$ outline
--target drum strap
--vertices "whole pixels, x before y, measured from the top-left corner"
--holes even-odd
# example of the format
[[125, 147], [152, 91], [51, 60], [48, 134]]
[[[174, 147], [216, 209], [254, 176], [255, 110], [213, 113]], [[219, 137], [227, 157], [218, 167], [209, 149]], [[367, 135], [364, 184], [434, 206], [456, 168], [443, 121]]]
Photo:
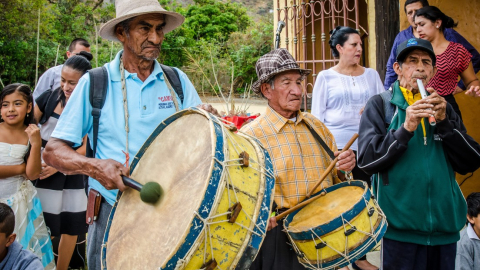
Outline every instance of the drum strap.
[[333, 151], [328, 147], [324, 141], [318, 134], [314, 129], [315, 128], [311, 127], [310, 123], [307, 122], [307, 126], [314, 137], [319, 143], [321, 146], [329, 156], [332, 160], [336, 158], [335, 157]]

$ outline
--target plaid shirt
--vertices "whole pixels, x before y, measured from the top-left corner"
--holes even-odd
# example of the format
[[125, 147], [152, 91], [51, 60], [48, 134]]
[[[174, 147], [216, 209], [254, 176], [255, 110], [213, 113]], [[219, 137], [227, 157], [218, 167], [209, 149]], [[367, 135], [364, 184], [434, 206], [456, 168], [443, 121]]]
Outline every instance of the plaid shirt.
[[[268, 151], [272, 160], [275, 172], [275, 201], [277, 205], [277, 209], [292, 207], [304, 200], [307, 194], [314, 186], [331, 162], [330, 158], [326, 152], [316, 140], [306, 125], [312, 126], [332, 151], [337, 151], [337, 147], [335, 143], [334, 138], [325, 125], [312, 115], [308, 113], [298, 112], [296, 121], [294, 122], [281, 116], [270, 107], [268, 105], [266, 113], [241, 129], [241, 132], [257, 138]], [[335, 167], [332, 171], [317, 189], [316, 192], [341, 181], [337, 175], [337, 170]]]

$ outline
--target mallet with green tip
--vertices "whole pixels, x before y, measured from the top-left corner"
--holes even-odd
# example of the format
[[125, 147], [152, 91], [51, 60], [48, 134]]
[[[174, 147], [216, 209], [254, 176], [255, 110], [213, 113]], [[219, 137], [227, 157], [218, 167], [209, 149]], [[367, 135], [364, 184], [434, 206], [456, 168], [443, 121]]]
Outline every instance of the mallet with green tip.
[[126, 176], [122, 175], [122, 179], [124, 184], [129, 187], [130, 187], [140, 192], [140, 196], [142, 201], [153, 204], [157, 202], [161, 197], [163, 193], [163, 191], [160, 185], [156, 182], [148, 182], [144, 185], [143, 185], [132, 179]]

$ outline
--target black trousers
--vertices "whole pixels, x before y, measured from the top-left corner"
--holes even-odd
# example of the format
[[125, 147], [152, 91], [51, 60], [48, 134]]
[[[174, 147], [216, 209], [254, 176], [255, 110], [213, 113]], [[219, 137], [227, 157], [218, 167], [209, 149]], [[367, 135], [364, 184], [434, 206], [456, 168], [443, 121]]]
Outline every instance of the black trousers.
[[299, 263], [295, 251], [291, 245], [286, 233], [284, 231], [283, 220], [278, 222], [278, 226], [267, 232], [266, 236], [257, 256], [251, 266], [249, 270], [302, 270], [307, 269]]
[[381, 270], [455, 270], [456, 243], [434, 246], [429, 246], [403, 242], [382, 238], [381, 258], [383, 266]]

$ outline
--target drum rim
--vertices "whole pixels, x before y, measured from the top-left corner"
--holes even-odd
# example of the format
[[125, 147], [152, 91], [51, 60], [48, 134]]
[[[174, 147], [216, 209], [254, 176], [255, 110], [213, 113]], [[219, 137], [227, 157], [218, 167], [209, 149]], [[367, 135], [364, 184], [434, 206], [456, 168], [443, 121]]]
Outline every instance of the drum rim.
[[[264, 185], [262, 202], [258, 203], [262, 206], [258, 210], [258, 214], [253, 231], [263, 236], [260, 236], [254, 233], [250, 235], [250, 239], [246, 245], [242, 255], [236, 263], [234, 270], [245, 270], [249, 269], [257, 255], [260, 248], [265, 238], [267, 231], [268, 220], [270, 217], [270, 210], [272, 207], [274, 199], [274, 178], [270, 176], [273, 175], [273, 164], [267, 151], [257, 139], [255, 138], [243, 133], [236, 133], [251, 142], [259, 157], [263, 153], [263, 161], [265, 170], [271, 170], [267, 173], [264, 172], [260, 177], [263, 178]], [[262, 227], [263, 232], [257, 227]], [[265, 191], [270, 190], [270, 193]], [[268, 210], [266, 207], [268, 204]]]
[[[363, 187], [365, 191], [356, 203], [347, 211], [340, 216], [336, 217], [328, 223], [320, 225], [314, 228], [312, 228], [315, 233], [320, 236], [330, 233], [343, 226], [342, 217], [347, 220], [351, 220], [360, 214], [366, 207], [372, 196], [371, 192], [365, 182], [357, 180], [355, 180], [348, 182], [348, 181], [337, 184], [324, 189], [311, 196], [313, 197], [318, 195], [322, 192], [326, 192], [327, 194], [330, 192], [346, 186], [354, 186]], [[288, 231], [288, 233], [292, 239], [301, 241], [304, 240], [311, 240], [311, 234], [310, 230], [306, 231], [296, 232]], [[289, 225], [293, 219], [296, 214], [303, 209], [303, 207], [295, 211], [290, 214], [285, 218], [284, 223], [285, 228], [289, 228]]]
[[[375, 231], [376, 234], [378, 231], [378, 236], [372, 241], [366, 241], [360, 245], [350, 251], [349, 253], [353, 253], [358, 250], [363, 249], [368, 251], [364, 253], [360, 253], [352, 257], [348, 260], [341, 256], [331, 261], [321, 264], [322, 269], [328, 269], [329, 266], [342, 267], [349, 265], [351, 261], [355, 261], [359, 259], [367, 253], [377, 245], [383, 237], [386, 232], [388, 225], [386, 220], [384, 217]], [[318, 267], [320, 266], [315, 263], [313, 263], [309, 260], [305, 258], [298, 258], [304, 262], [309, 263]], [[341, 264], [342, 259], [345, 261]], [[340, 266], [336, 264], [341, 263]], [[291, 242], [292, 240], [291, 236], [290, 238]], [[313, 268], [316, 269], [318, 268]]]

